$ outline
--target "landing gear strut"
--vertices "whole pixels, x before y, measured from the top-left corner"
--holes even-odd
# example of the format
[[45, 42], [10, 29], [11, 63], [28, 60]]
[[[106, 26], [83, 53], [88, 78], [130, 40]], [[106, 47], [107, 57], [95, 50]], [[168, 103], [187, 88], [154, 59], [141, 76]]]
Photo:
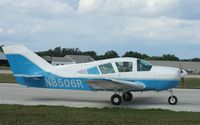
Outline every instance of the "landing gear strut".
[[171, 105], [176, 105], [178, 101], [178, 99], [175, 95], [174, 97], [173, 90], [169, 90], [171, 94], [171, 95], [168, 99], [168, 103]]

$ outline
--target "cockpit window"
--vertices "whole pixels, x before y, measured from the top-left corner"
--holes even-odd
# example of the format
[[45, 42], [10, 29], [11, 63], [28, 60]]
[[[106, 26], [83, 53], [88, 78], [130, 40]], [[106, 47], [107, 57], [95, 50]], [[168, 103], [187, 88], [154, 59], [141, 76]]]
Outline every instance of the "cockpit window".
[[99, 68], [102, 74], [104, 74], [115, 73], [114, 69], [111, 63], [106, 63], [108, 64], [99, 65]]
[[152, 66], [149, 62], [142, 60], [137, 60], [137, 71], [150, 71], [152, 67]]
[[117, 66], [119, 72], [132, 72], [132, 62], [116, 62], [116, 66]]
[[88, 69], [87, 68], [87, 73], [90, 74], [99, 74], [99, 71], [97, 67], [93, 67]]

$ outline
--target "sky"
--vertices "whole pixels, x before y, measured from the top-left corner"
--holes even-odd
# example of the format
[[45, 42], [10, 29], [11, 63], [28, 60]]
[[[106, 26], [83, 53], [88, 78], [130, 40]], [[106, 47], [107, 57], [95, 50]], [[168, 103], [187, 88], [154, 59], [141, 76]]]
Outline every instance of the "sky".
[[163, 54], [174, 54], [180, 58], [192, 58], [196, 57], [200, 58], [200, 0], [119, 0], [0, 0], [0, 44], [8, 45], [13, 44], [20, 44], [26, 46], [34, 51], [42, 51], [59, 46], [67, 48], [79, 48], [83, 51], [93, 50], [102, 55], [106, 51], [111, 50], [115, 50], [121, 55], [128, 51], [135, 51], [147, 54], [151, 56], [160, 56]]

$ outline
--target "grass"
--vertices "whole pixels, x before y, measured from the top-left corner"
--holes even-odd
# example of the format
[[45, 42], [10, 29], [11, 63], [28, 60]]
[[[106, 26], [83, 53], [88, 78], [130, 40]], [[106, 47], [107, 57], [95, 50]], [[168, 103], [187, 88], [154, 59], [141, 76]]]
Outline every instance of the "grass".
[[183, 85], [182, 81], [179, 86], [181, 88], [185, 88], [196, 89], [200, 89], [200, 79], [198, 78], [185, 78], [184, 83]]
[[0, 83], [16, 83], [14, 76], [11, 74], [0, 74]]
[[39, 106], [30, 106], [10, 105], [0, 105], [0, 125], [57, 125], [122, 125], [120, 124], [127, 125], [140, 125], [138, 124], [147, 125], [173, 125], [200, 125], [200, 113], [184, 112], [177, 112], [165, 110], [161, 110], [151, 109], [145, 110], [117, 108], [105, 108], [101, 109], [93, 108], [71, 108], [67, 107]]
[[[196, 89], [200, 89], [200, 79], [198, 78], [185, 78], [185, 82], [184, 86], [183, 83], [179, 83], [181, 84], [177, 87], [180, 88], [185, 88]], [[12, 74], [0, 74], [0, 83], [16, 83], [15, 79]]]
[[0, 70], [10, 70], [10, 67], [6, 66], [0, 66]]

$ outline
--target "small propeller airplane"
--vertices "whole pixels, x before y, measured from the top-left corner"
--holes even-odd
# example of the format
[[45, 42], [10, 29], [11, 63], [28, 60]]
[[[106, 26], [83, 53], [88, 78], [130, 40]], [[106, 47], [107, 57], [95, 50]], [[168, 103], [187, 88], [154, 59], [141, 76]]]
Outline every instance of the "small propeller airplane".
[[46, 88], [55, 89], [78, 90], [105, 91], [113, 91], [114, 93], [111, 97], [111, 103], [114, 105], [120, 105], [123, 101], [126, 102], [132, 101], [133, 97], [131, 92], [144, 91], [157, 91], [170, 90], [171, 94], [168, 99], [168, 103], [172, 105], [176, 105], [178, 101], [177, 97], [173, 93], [172, 88], [176, 87], [180, 83], [180, 79], [184, 77], [188, 73], [181, 69], [168, 67], [154, 66], [146, 61], [140, 59], [134, 58], [116, 58], [97, 61], [87, 63], [73, 64], [64, 65], [58, 66], [54, 66], [50, 64], [37, 55], [26, 47], [19, 45], [10, 45], [8, 46], [2, 46], [4, 53], [7, 58], [10, 65], [15, 78], [18, 84], [30, 87]]

